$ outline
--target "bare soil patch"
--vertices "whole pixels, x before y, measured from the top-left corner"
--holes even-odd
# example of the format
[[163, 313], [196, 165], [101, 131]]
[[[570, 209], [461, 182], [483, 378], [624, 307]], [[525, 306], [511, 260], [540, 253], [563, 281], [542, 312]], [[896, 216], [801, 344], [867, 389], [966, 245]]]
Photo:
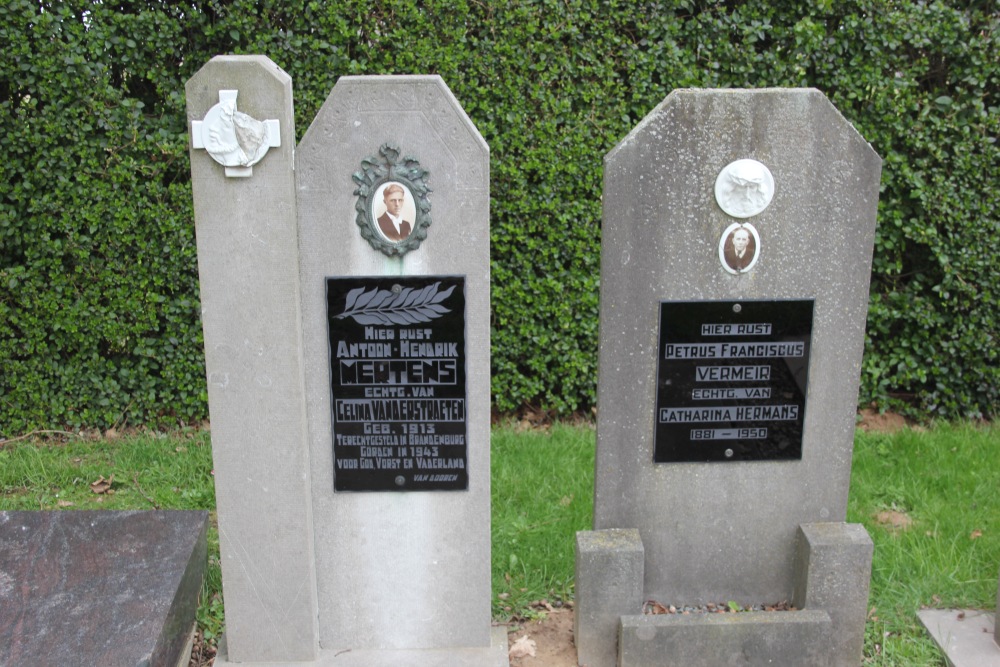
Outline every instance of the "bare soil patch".
[[874, 409], [866, 408], [859, 411], [860, 418], [857, 426], [863, 431], [869, 432], [892, 433], [896, 432], [910, 426], [909, 421], [899, 414], [889, 412], [881, 413]]
[[877, 523], [893, 533], [897, 533], [905, 531], [911, 528], [913, 524], [913, 520], [907, 513], [896, 510], [884, 510], [875, 514], [874, 518]]
[[572, 609], [560, 608], [546, 614], [544, 618], [524, 622], [510, 626], [508, 634], [508, 645], [513, 648], [517, 641], [526, 635], [534, 644], [535, 656], [526, 655], [516, 658], [512, 653], [510, 663], [511, 667], [577, 667], [577, 655], [573, 637], [574, 613]]

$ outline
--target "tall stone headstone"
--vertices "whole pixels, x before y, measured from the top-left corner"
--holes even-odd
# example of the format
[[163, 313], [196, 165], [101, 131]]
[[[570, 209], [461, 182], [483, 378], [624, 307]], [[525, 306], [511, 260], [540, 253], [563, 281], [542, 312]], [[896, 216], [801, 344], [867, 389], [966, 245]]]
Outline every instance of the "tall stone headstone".
[[[186, 85], [188, 116], [192, 124], [191, 169], [199, 263], [200, 292], [215, 473], [216, 497], [226, 610], [226, 633], [232, 661], [311, 660], [316, 654], [317, 639], [311, 508], [303, 368], [293, 147], [295, 143], [291, 78], [267, 58], [256, 56], [225, 56], [212, 59]], [[233, 117], [237, 111], [255, 121], [277, 120], [282, 146], [271, 149], [246, 178], [227, 175], [226, 169], [242, 168], [224, 147], [236, 143]], [[220, 112], [227, 99], [235, 99], [235, 109], [227, 109], [227, 124], [211, 122], [213, 110]], [[199, 146], [214, 147], [221, 160]]]
[[[809, 650], [834, 664], [859, 664], [872, 544], [863, 530], [842, 524], [845, 518], [879, 184], [880, 158], [819, 91], [764, 89], [716, 91], [678, 90], [666, 98], [605, 159], [595, 511], [594, 530], [637, 528], [644, 553], [643, 598], [680, 606], [734, 601], [746, 605], [810, 599], [809, 614], [821, 604], [827, 620], [784, 617], [791, 637], [819, 642], [829, 623], [840, 642], [835, 649]], [[640, 651], [625, 638], [651, 642], [657, 635], [655, 624], [626, 622], [624, 611], [619, 646], [613, 621], [578, 629], [588, 665], [647, 664], [628, 656], [649, 655], [650, 643]], [[747, 618], [740, 618], [745, 638], [716, 643], [718, 654], [702, 651], [701, 664], [718, 664], [728, 650], [755, 652], [767, 645]], [[676, 628], [659, 632], [663, 642], [702, 635]], [[798, 659], [782, 654], [780, 664], [817, 664], [803, 652]], [[600, 586], [593, 573], [583, 572], [577, 587]], [[839, 577], [850, 579], [842, 588], [831, 584]]]
[[[204, 139], [193, 143], [192, 156], [226, 611], [226, 651], [216, 664], [305, 662], [320, 665], [506, 665], [506, 636], [491, 627], [489, 427], [489, 149], [441, 79], [435, 76], [341, 77], [297, 147], [291, 122], [291, 89], [287, 76], [264, 58], [215, 58], [188, 83], [189, 115]], [[226, 152], [227, 114], [232, 116], [239, 150]]]
[[[306, 379], [311, 456], [321, 643], [325, 646], [391, 649], [490, 646], [489, 281], [489, 149], [439, 77], [341, 77], [298, 147], [297, 166]], [[336, 435], [343, 442], [355, 435], [345, 402], [356, 406], [450, 408], [465, 412], [465, 432], [445, 414], [424, 419], [391, 414], [370, 419], [387, 428], [393, 456], [375, 458], [363, 452], [343, 460], [379, 466], [378, 458], [388, 459], [389, 470], [389, 485], [404, 477], [400, 491], [333, 492], [335, 478], [348, 477], [352, 471], [335, 465]], [[452, 311], [428, 321], [413, 313], [414, 324], [361, 323], [360, 341], [345, 334], [336, 342], [328, 335], [327, 318], [342, 311], [326, 297], [337, 287], [346, 295], [363, 285], [374, 301], [397, 285], [418, 303], [420, 292], [430, 296], [429, 307], [447, 289], [454, 290], [440, 304]], [[368, 350], [330, 350], [333, 343], [373, 343], [386, 378], [365, 386], [384, 400], [345, 398], [343, 387], [331, 405], [330, 364], [366, 364]], [[405, 196], [402, 217], [411, 224], [409, 239], [425, 234], [417, 247], [401, 255], [383, 253], [372, 246], [385, 242], [370, 226], [387, 198], [385, 184], [400, 183]], [[464, 376], [464, 392], [454, 393], [460, 378], [424, 377], [443, 371], [443, 365]], [[438, 450], [436, 456], [398, 456], [398, 448]], [[398, 387], [408, 400], [424, 393], [416, 387], [433, 390], [420, 403], [396, 398]], [[438, 326], [449, 317], [460, 330], [451, 337]], [[355, 277], [344, 286], [328, 287], [327, 277]], [[464, 467], [422, 468], [418, 460], [439, 466], [464, 460]], [[394, 376], [409, 372], [411, 388]], [[464, 439], [444, 460], [442, 450]], [[331, 414], [345, 419], [331, 431]], [[464, 296], [464, 319], [456, 298]], [[464, 370], [450, 363], [464, 357]]]

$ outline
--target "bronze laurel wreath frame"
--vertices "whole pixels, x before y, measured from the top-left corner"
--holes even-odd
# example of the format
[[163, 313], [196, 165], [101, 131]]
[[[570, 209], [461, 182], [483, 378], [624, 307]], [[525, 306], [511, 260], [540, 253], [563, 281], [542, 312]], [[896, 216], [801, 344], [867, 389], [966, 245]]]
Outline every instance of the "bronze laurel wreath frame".
[[[426, 181], [430, 172], [422, 167], [415, 157], [406, 156], [401, 159], [398, 147], [386, 143], [379, 148], [379, 157], [369, 156], [361, 161], [362, 170], [354, 173], [352, 177], [357, 186], [354, 192], [358, 197], [355, 207], [357, 212], [356, 221], [362, 235], [374, 249], [390, 257], [402, 255], [417, 248], [427, 236], [427, 229], [431, 224], [430, 210], [431, 205], [427, 195], [432, 191]], [[411, 233], [406, 238], [396, 242], [390, 241], [380, 234], [372, 213], [371, 199], [382, 184], [390, 181], [398, 182], [407, 187], [414, 198], [416, 217]]]

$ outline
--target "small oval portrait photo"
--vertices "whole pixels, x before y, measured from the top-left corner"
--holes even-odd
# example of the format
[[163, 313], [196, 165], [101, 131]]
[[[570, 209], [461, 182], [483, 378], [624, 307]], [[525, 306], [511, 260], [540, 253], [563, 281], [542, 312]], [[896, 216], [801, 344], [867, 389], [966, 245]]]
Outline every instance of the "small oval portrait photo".
[[406, 186], [397, 182], [389, 181], [378, 187], [371, 201], [371, 214], [381, 235], [387, 240], [393, 242], [399, 242], [405, 240], [411, 233], [416, 215], [416, 207], [412, 194]]
[[756, 264], [759, 254], [760, 240], [757, 230], [750, 224], [733, 223], [723, 232], [719, 245], [719, 257], [723, 266], [729, 273], [736, 274], [747, 272]]
[[752, 159], [741, 159], [728, 164], [718, 175], [715, 186], [715, 194], [717, 202], [724, 212], [733, 217], [748, 218], [761, 212], [769, 205], [774, 194], [774, 180], [770, 171], [764, 164]]

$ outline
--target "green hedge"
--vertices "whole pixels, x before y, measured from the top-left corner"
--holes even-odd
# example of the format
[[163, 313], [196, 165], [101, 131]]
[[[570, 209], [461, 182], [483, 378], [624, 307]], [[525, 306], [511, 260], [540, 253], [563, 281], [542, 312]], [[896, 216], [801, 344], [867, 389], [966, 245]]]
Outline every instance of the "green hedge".
[[997, 240], [1000, 235], [998, 121], [1000, 81], [1000, 14], [991, 2], [838, 1], [801, 2], [618, 2], [614, 0], [434, 0], [423, 2], [212, 0], [121, 2], [10, 0], [0, 8], [0, 128], [0, 435], [33, 429], [189, 422], [206, 416], [183, 83], [216, 53], [265, 53], [293, 76], [299, 137], [340, 74], [433, 73], [441, 74], [492, 148], [493, 402], [501, 412], [537, 404], [562, 414], [591, 407], [595, 399], [602, 157], [674, 87], [813, 86], [822, 89], [885, 159], [861, 401], [947, 417], [993, 416], [998, 406]]

